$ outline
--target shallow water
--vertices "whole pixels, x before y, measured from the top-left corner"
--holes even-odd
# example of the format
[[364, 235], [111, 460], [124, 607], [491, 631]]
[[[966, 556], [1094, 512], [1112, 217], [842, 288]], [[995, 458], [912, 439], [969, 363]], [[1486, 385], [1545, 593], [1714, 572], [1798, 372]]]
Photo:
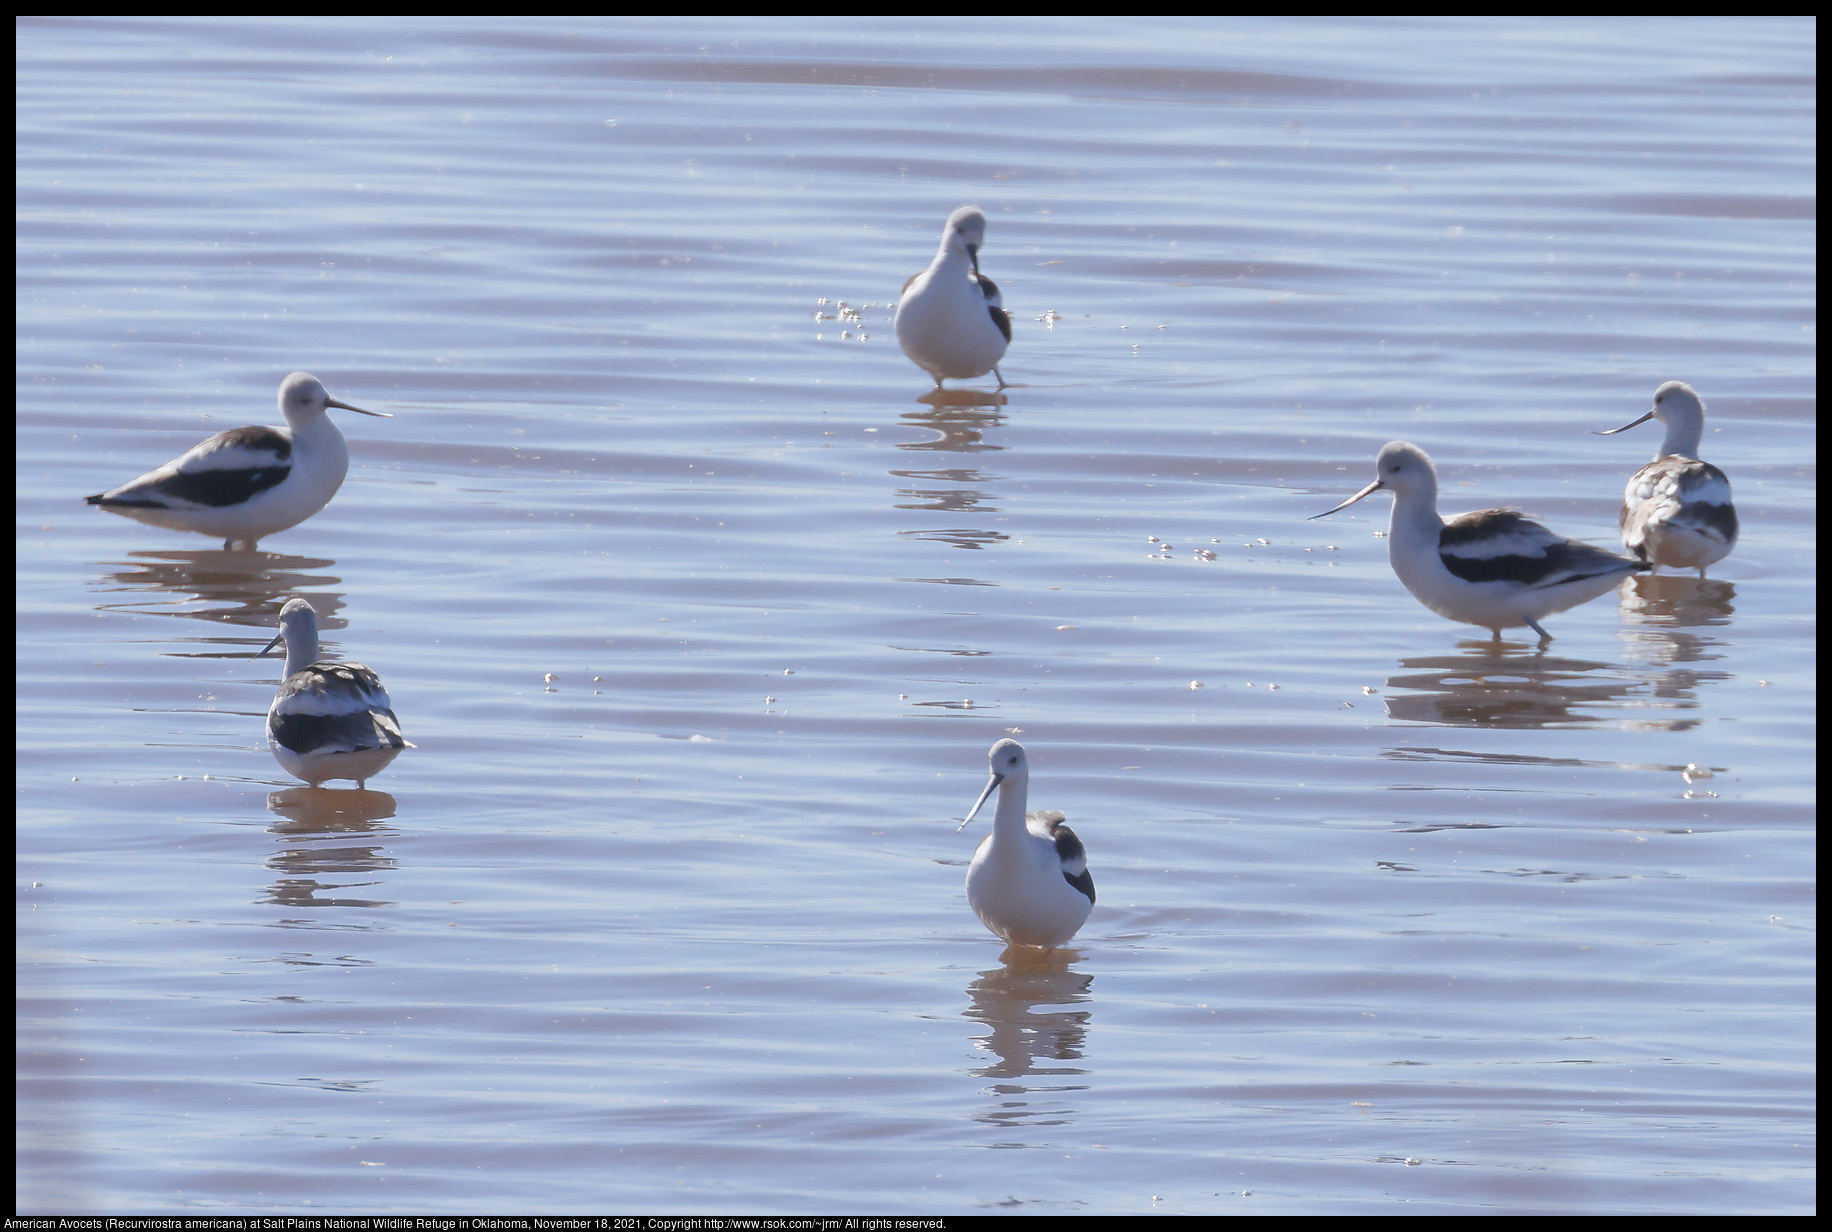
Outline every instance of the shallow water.
[[[1808, 21], [1051, 23], [992, 18], [963, 43], [956, 21], [512, 23], [29, 21], [18, 28], [20, 1210], [1206, 1212], [1813, 1210], [1814, 32]], [[1623, 480], [1659, 443], [1655, 424], [1604, 440], [1674, 377], [1707, 399], [1705, 454], [1733, 479], [1744, 537], [1708, 580], [1660, 576], [1549, 620], [1550, 648], [1446, 623], [1407, 597], [1385, 562], [1385, 497], [1306, 523], [1369, 481], [1380, 443], [1404, 437], [1433, 453], [1449, 512], [1510, 503], [1608, 546]], [[273, 389], [294, 368], [393, 421], [344, 416], [353, 469], [332, 506], [249, 556], [80, 504], [223, 427], [274, 420]], [[966, 907], [961, 876], [983, 829], [953, 831], [985, 780], [986, 746], [1015, 732], [1031, 752], [1034, 807], [1064, 809], [1087, 844], [1100, 901], [1072, 951], [1006, 960]], [[312, 595], [332, 652], [376, 667], [416, 745], [363, 792], [290, 784], [262, 738], [279, 659], [252, 660], [290, 595]], [[991, 216], [982, 262], [1013, 313], [1006, 391], [935, 394], [891, 338], [889, 304], [966, 200]]]

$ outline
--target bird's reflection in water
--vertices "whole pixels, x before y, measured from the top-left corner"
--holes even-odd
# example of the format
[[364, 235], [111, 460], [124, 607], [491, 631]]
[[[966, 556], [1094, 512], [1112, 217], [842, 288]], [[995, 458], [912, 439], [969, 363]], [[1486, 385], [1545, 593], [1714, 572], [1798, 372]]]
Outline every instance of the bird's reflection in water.
[[1631, 654], [1638, 658], [1664, 663], [1722, 657], [1706, 649], [1722, 645], [1714, 638], [1683, 632], [1688, 629], [1728, 625], [1734, 612], [1735, 586], [1729, 581], [1682, 576], [1641, 576], [1630, 580], [1621, 590], [1620, 609]]
[[[1070, 968], [1081, 956], [1076, 950], [1044, 951], [1014, 946], [1003, 953], [1004, 965], [981, 973], [968, 989], [971, 1003], [963, 1016], [987, 1025], [991, 1032], [975, 1040], [991, 1054], [991, 1064], [969, 1071], [976, 1076], [996, 1080], [989, 1090], [995, 1102], [975, 1117], [982, 1122], [1012, 1130], [1066, 1123], [1077, 1110], [1064, 1097], [1064, 1093], [1087, 1090], [1088, 1083], [1072, 1081], [1087, 1070], [1063, 1063], [1082, 1059], [1091, 1011], [1061, 1008], [1089, 1003], [1093, 976]], [[1022, 1146], [1023, 1142], [996, 1144]], [[1015, 1081], [1030, 1078], [1044, 1081]]]
[[[1728, 581], [1687, 576], [1643, 576], [1632, 579], [1622, 588], [1620, 609], [1624, 621], [1621, 635], [1634, 671], [1651, 687], [1650, 710], [1694, 709], [1699, 705], [1697, 694], [1700, 685], [1729, 679], [1731, 673], [1702, 665], [1724, 658], [1723, 640], [1690, 629], [1728, 626], [1734, 611], [1735, 585]], [[1678, 731], [1696, 724], [1694, 720], [1663, 717], [1638, 719], [1634, 727]]]
[[[1543, 768], [1561, 771], [1574, 770], [1594, 770], [1646, 771], [1666, 775], [1683, 775], [1688, 784], [1701, 777], [1709, 778], [1712, 773], [1722, 772], [1722, 768], [1708, 767], [1704, 773], [1695, 765], [1666, 762], [1634, 762], [1541, 756], [1523, 753], [1451, 749], [1419, 746], [1405, 746], [1381, 750], [1381, 756], [1395, 761], [1470, 765]], [[1459, 819], [1454, 821], [1429, 821], [1397, 828], [1394, 833], [1430, 833], [1448, 830], [1500, 829], [1505, 827], [1491, 822]], [[1411, 866], [1388, 861], [1376, 861], [1380, 867], [1415, 872]], [[1663, 832], [1678, 834], [1692, 833], [1683, 824]]]
[[[894, 504], [894, 508], [941, 512], [999, 512], [996, 507], [983, 504], [986, 495], [971, 488], [911, 489], [901, 489], [897, 495], [911, 499]], [[898, 469], [890, 472], [894, 477], [920, 481], [964, 483], [977, 483], [992, 478], [978, 471], [966, 469], [947, 469], [923, 471]]]
[[[320, 590], [342, 579], [316, 571], [334, 567], [336, 561], [259, 551], [170, 550], [129, 553], [124, 566], [100, 575], [95, 586], [103, 593], [122, 596], [97, 604], [98, 609], [183, 618], [271, 630], [283, 602], [301, 590], [312, 589], [322, 628], [329, 630], [345, 627], [334, 615], [343, 605], [342, 595]], [[244, 639], [205, 639], [204, 643], [242, 645]], [[185, 657], [222, 657], [224, 652], [214, 651]]]
[[978, 550], [990, 544], [1006, 540], [1010, 536], [994, 531], [956, 528], [954, 529], [918, 530], [897, 532], [902, 536], [947, 543], [957, 548]]
[[[998, 408], [1005, 400], [1001, 397], [996, 405], [980, 401], [951, 403], [933, 406], [925, 410], [904, 412], [899, 416], [901, 423], [930, 430], [939, 434], [935, 439], [897, 443], [898, 450], [917, 452], [932, 451], [959, 453], [1002, 451], [1005, 447], [985, 442], [984, 435], [987, 430], [1003, 426], [1006, 417]], [[944, 392], [954, 396], [963, 391], [936, 391], [937, 395]], [[965, 475], [977, 480], [979, 473], [970, 471]]]
[[[379, 884], [378, 875], [395, 870], [396, 861], [383, 853], [382, 841], [393, 832], [385, 823], [396, 814], [396, 799], [387, 792], [300, 787], [270, 793], [267, 804], [277, 818], [268, 828], [281, 842], [281, 848], [267, 860], [267, 868], [279, 877], [265, 892], [264, 901], [287, 908], [359, 907], [376, 908], [396, 905], [390, 901], [348, 894]], [[322, 927], [321, 920], [281, 920], [286, 927]]]
[[1644, 687], [1634, 679], [1602, 675], [1612, 664], [1530, 651], [1522, 644], [1472, 638], [1459, 644], [1463, 654], [1419, 657], [1400, 661], [1408, 671], [1388, 678], [1387, 713], [1396, 719], [1452, 726], [1516, 729], [1592, 726], [1608, 719], [1599, 709], [1622, 709]]
[[915, 401], [939, 410], [950, 408], [993, 408], [1007, 406], [1008, 397], [1001, 392], [990, 390], [966, 389], [944, 389], [930, 390], [917, 397]]
[[1409, 671], [1389, 678], [1388, 714], [1397, 719], [1454, 726], [1519, 729], [1593, 726], [1607, 721], [1631, 729], [1682, 731], [1696, 727], [1701, 720], [1688, 712], [1699, 710], [1699, 686], [1728, 678], [1728, 673], [1699, 666], [1722, 656], [1716, 638], [1687, 631], [1686, 626], [1723, 625], [1733, 610], [1734, 587], [1728, 582], [1677, 577], [1639, 577], [1623, 585], [1622, 600], [1629, 664], [1613, 664], [1532, 652], [1518, 643], [1473, 639], [1458, 643], [1463, 654], [1401, 660]]
[[[930, 409], [903, 413], [901, 419], [904, 424], [925, 428], [938, 434], [935, 439], [897, 444], [898, 450], [970, 453], [1003, 449], [984, 440], [985, 431], [1003, 425], [1005, 416], [997, 409], [1007, 402], [1003, 395], [971, 390], [933, 390], [918, 399]], [[892, 469], [891, 476], [921, 485], [899, 488], [894, 508], [929, 512], [983, 514], [1000, 512], [983, 489], [967, 485], [981, 485], [999, 477], [974, 468], [948, 467], [924, 469]], [[906, 537], [944, 542], [961, 549], [978, 550], [990, 544], [1007, 540], [1010, 536], [997, 531], [968, 528], [921, 528], [899, 532]]]

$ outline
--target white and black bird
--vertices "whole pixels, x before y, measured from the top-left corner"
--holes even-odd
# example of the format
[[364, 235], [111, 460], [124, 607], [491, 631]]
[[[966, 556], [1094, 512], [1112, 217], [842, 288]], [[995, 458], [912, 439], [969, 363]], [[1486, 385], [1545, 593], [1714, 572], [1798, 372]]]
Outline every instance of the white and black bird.
[[906, 281], [895, 315], [895, 334], [905, 354], [934, 378], [939, 389], [945, 378], [975, 378], [992, 371], [1002, 390], [1006, 385], [997, 367], [1009, 344], [1012, 326], [996, 284], [979, 271], [978, 254], [984, 239], [987, 217], [979, 207], [969, 205], [958, 208], [948, 217], [939, 247], [929, 267]]
[[1062, 812], [1027, 812], [1028, 764], [1024, 747], [1013, 739], [1001, 739], [989, 752], [991, 779], [960, 826], [964, 829], [995, 789], [1000, 791], [991, 835], [979, 845], [966, 875], [968, 903], [991, 932], [1012, 944], [1052, 948], [1066, 944], [1088, 918], [1096, 897], [1082, 842], [1062, 820]]
[[1388, 540], [1390, 564], [1409, 592], [1431, 611], [1454, 621], [1490, 628], [1499, 640], [1502, 628], [1527, 626], [1545, 642], [1552, 639], [1538, 621], [1608, 593], [1627, 575], [1648, 569], [1649, 565], [1558, 534], [1516, 510], [1503, 508], [1471, 512], [1446, 521], [1437, 513], [1437, 475], [1431, 459], [1415, 445], [1394, 440], [1378, 451], [1376, 480], [1336, 507], [1309, 520], [1330, 515], [1384, 488], [1395, 495]]
[[316, 614], [306, 601], [296, 597], [285, 604], [279, 616], [279, 633], [260, 654], [264, 655], [284, 640], [286, 647], [285, 673], [267, 716], [268, 742], [276, 759], [287, 772], [315, 787], [328, 780], [355, 780], [360, 787], [392, 762], [402, 749], [416, 747], [405, 740], [388, 695], [374, 672], [363, 664], [320, 660]]
[[219, 432], [173, 460], [122, 486], [84, 498], [88, 503], [151, 525], [223, 538], [225, 549], [253, 550], [261, 538], [295, 526], [323, 509], [339, 489], [349, 468], [345, 439], [326, 413], [331, 407], [379, 417], [393, 417], [332, 399], [315, 376], [295, 371], [282, 381], [277, 398], [285, 427], [247, 426]]
[[1594, 434], [1614, 435], [1654, 418], [1665, 425], [1665, 438], [1653, 460], [1636, 471], [1625, 487], [1620, 523], [1623, 545], [1638, 558], [1656, 567], [1696, 568], [1701, 579], [1707, 567], [1731, 553], [1738, 536], [1738, 522], [1727, 477], [1718, 467], [1697, 458], [1704, 425], [1704, 403], [1692, 388], [1681, 381], [1667, 381], [1655, 391], [1653, 409], [1623, 427]]

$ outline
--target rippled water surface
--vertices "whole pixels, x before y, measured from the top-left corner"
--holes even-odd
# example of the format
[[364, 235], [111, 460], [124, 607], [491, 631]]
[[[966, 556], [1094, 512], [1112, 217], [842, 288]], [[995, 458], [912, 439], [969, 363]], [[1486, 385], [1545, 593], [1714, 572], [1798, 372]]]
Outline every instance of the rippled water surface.
[[[1109, 23], [935, 20], [26, 22], [18, 28], [19, 1188], [22, 1211], [1227, 1212], [1810, 1211], [1813, 1207], [1814, 26], [1810, 21]], [[1551, 646], [1447, 623], [1410, 599], [1385, 563], [1386, 497], [1307, 523], [1370, 480], [1378, 446], [1404, 437], [1434, 455], [1448, 512], [1515, 503], [1569, 534], [1611, 546], [1622, 482], [1659, 444], [1654, 424], [1611, 438], [1668, 378], [1689, 380], [1710, 406], [1703, 452], [1733, 480], [1744, 537], [1707, 580], [1663, 575], [1549, 620]], [[393, 420], [342, 416], [353, 468], [329, 509], [248, 555], [81, 504], [224, 426], [275, 421], [274, 388], [294, 368]], [[1004, 734], [1030, 749], [1033, 806], [1064, 810], [1087, 844], [1100, 901], [1071, 951], [1007, 956], [967, 909], [961, 878], [983, 827], [954, 832]], [[361, 791], [292, 784], [263, 745], [279, 659], [253, 659], [291, 595], [312, 596], [332, 652], [379, 669], [415, 748]], [[957, 204], [989, 212], [983, 260], [1015, 321], [1004, 376], [936, 394], [891, 338], [890, 306]]]

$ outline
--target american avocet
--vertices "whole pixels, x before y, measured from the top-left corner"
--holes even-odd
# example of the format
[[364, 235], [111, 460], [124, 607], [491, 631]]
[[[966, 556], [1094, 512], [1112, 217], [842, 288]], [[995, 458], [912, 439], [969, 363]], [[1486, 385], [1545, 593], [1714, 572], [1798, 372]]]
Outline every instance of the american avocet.
[[1739, 532], [1728, 479], [1719, 468], [1697, 459], [1704, 423], [1704, 404], [1694, 390], [1681, 381], [1667, 381], [1655, 391], [1653, 409], [1624, 427], [1594, 434], [1613, 435], [1655, 418], [1665, 425], [1665, 438], [1652, 462], [1640, 468], [1627, 482], [1620, 518], [1623, 543], [1635, 556], [1655, 567], [1696, 568], [1701, 579], [1707, 567], [1730, 554]]
[[1560, 535], [1510, 508], [1465, 513], [1446, 523], [1437, 512], [1437, 475], [1429, 456], [1412, 444], [1394, 440], [1377, 454], [1377, 479], [1337, 507], [1311, 519], [1328, 516], [1384, 488], [1394, 493], [1388, 545], [1391, 565], [1406, 588], [1429, 610], [1454, 621], [1490, 628], [1498, 640], [1504, 627], [1531, 627], [1544, 642], [1552, 639], [1537, 621], [1603, 595], [1631, 573], [1648, 569], [1648, 565]]
[[265, 654], [283, 640], [286, 645], [285, 674], [268, 713], [268, 743], [283, 769], [315, 787], [328, 779], [350, 779], [365, 787], [367, 778], [383, 770], [403, 748], [415, 747], [404, 739], [389, 698], [374, 671], [360, 664], [337, 661], [319, 661], [316, 613], [304, 599], [294, 598], [285, 604], [279, 616], [279, 633], [260, 654]]
[[985, 237], [986, 217], [980, 207], [968, 205], [955, 210], [947, 220], [941, 242], [929, 267], [906, 281], [895, 314], [895, 334], [906, 355], [931, 374], [939, 388], [945, 378], [974, 378], [992, 371], [1002, 390], [1006, 384], [997, 367], [1011, 339], [1011, 325], [996, 284], [980, 273], [976, 257]]
[[329, 407], [380, 417], [393, 417], [332, 399], [318, 379], [305, 372], [293, 372], [280, 384], [278, 400], [285, 427], [249, 426], [219, 432], [173, 460], [113, 490], [85, 497], [85, 502], [148, 524], [224, 538], [225, 551], [237, 546], [253, 551], [260, 538], [288, 529], [322, 510], [339, 489], [348, 469], [348, 454], [343, 436], [327, 415]]
[[987, 928], [1009, 943], [1052, 948], [1065, 944], [1085, 922], [1096, 899], [1083, 845], [1058, 812], [1026, 814], [1028, 767], [1024, 746], [1013, 739], [1001, 739], [989, 752], [991, 779], [960, 827], [964, 829], [996, 787], [1000, 792], [992, 832], [977, 848], [966, 878], [968, 901]]

